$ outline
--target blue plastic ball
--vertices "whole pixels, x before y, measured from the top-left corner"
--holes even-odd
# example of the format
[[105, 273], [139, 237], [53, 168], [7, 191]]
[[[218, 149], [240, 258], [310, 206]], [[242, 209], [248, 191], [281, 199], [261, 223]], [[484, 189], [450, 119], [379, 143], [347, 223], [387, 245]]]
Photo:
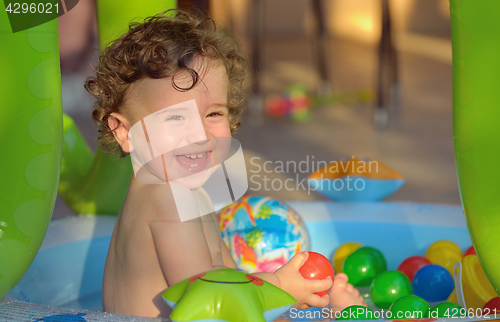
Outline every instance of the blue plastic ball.
[[421, 297], [429, 302], [445, 301], [453, 291], [454, 287], [453, 279], [449, 271], [445, 268], [439, 265], [432, 264], [423, 267], [415, 274], [413, 281], [413, 286], [414, 294]]

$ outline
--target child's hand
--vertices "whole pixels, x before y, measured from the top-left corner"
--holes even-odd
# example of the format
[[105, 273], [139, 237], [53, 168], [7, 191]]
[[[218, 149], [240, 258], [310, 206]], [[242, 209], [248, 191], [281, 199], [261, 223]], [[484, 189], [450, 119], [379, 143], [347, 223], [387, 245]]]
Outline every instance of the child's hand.
[[319, 307], [326, 307], [329, 303], [329, 298], [328, 294], [321, 297], [313, 293], [324, 291], [330, 289], [332, 286], [332, 280], [330, 276], [323, 280], [310, 280], [306, 279], [300, 274], [299, 270], [306, 261], [309, 255], [308, 252], [302, 252], [295, 255], [288, 263], [284, 265], [274, 273], [278, 278], [282, 289], [294, 297], [298, 302], [293, 306], [300, 309], [307, 309], [312, 306]]

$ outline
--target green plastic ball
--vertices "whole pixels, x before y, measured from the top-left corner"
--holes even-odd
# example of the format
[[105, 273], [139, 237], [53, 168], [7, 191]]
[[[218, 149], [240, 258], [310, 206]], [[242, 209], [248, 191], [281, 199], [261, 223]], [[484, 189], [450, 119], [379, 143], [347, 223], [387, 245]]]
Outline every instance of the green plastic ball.
[[413, 293], [412, 285], [407, 276], [398, 271], [384, 271], [375, 278], [371, 284], [370, 289], [370, 295], [373, 302], [378, 308], [387, 309], [397, 300], [402, 297]]
[[433, 318], [448, 318], [465, 317], [467, 312], [466, 311], [463, 307], [457, 304], [450, 302], [442, 302], [433, 307], [430, 312], [430, 317]]
[[360, 252], [357, 250], [354, 252], [345, 259], [342, 270], [348, 277], [350, 283], [355, 286], [369, 286], [373, 279], [384, 270], [380, 263], [377, 259], [371, 252], [365, 251]]
[[372, 247], [366, 246], [358, 249], [357, 251], [362, 252], [366, 252], [372, 254], [376, 259], [381, 267], [382, 271], [385, 271], [387, 268], [387, 263], [385, 258], [383, 254], [377, 249]]
[[295, 84], [291, 84], [286, 90], [286, 93], [292, 98], [304, 96], [307, 96], [307, 93], [309, 93], [309, 89], [305, 84], [299, 83], [293, 83]]
[[430, 306], [424, 299], [418, 296], [412, 295], [408, 295], [400, 298], [394, 302], [390, 308], [390, 312], [392, 313], [391, 319], [413, 319], [428, 318], [429, 314]]
[[301, 123], [304, 123], [309, 121], [312, 119], [312, 115], [310, 110], [306, 109], [299, 109], [301, 110], [296, 110], [292, 112], [292, 117], [293, 121]]
[[339, 313], [336, 316], [336, 321], [362, 320], [374, 320], [378, 319], [374, 316], [374, 311], [364, 306], [358, 305], [353, 305], [344, 309]]

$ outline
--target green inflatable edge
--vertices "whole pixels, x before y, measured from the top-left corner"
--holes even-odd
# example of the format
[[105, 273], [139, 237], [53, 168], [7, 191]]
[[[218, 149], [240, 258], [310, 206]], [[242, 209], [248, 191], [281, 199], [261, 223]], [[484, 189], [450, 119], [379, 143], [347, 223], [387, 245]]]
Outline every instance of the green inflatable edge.
[[470, 236], [481, 264], [489, 280], [498, 294], [500, 290], [500, 173], [498, 163], [500, 156], [500, 106], [498, 94], [500, 85], [500, 0], [450, 0], [453, 60], [453, 124], [455, 156], [459, 190]]
[[7, 294], [17, 283], [28, 269], [36, 254], [45, 235], [52, 213], [55, 201], [61, 161], [62, 141], [62, 105], [60, 76], [57, 19], [27, 30], [12, 33], [4, 3], [0, 4], [0, 68], [2, 75], [0, 82], [0, 94], [3, 106], [0, 112], [0, 128], [2, 140], [2, 177], [0, 189], [0, 298]]
[[[0, 114], [0, 131], [4, 139], [2, 161], [4, 171], [0, 196], [0, 298], [6, 295], [20, 280], [31, 264], [43, 240], [52, 214], [58, 187], [60, 195], [73, 210], [80, 214], [119, 214], [133, 172], [129, 157], [115, 161], [99, 149], [95, 155], [91, 152], [71, 118], [64, 115], [64, 130], [63, 121], [57, 19], [23, 31], [12, 33], [5, 7], [2, 2], [0, 17], [0, 68], [4, 76], [1, 81], [0, 92], [5, 107]], [[176, 0], [149, 1], [147, 5], [134, 0], [108, 0], [98, 2], [98, 19], [101, 25], [100, 29], [101, 49], [109, 38], [127, 31], [130, 20], [139, 20], [176, 6]]]

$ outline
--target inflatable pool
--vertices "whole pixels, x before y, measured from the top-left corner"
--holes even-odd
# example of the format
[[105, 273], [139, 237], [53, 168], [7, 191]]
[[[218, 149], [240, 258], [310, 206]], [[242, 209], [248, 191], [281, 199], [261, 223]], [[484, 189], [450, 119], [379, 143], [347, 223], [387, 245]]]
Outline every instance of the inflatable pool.
[[[66, 315], [74, 317], [80, 314], [84, 314], [79, 321], [109, 321], [131, 320], [140, 321], [149, 321], [153, 319], [102, 314], [101, 289], [105, 259], [116, 216], [80, 216], [60, 219], [51, 222], [40, 250], [28, 271], [21, 280], [3, 300], [0, 306], [0, 316], [7, 314], [11, 317], [8, 321], [35, 321], [53, 315]], [[403, 203], [359, 203], [307, 202], [291, 201], [287, 203], [302, 216], [309, 230], [313, 251], [319, 252], [330, 258], [337, 247], [345, 242], [354, 241], [380, 249], [387, 259], [388, 269], [395, 270], [401, 261], [411, 255], [424, 254], [427, 247], [437, 240], [446, 239], [453, 241], [463, 250], [467, 249], [471, 244], [461, 206]], [[290, 315], [285, 314], [283, 318], [294, 321]]]
[[[8, 76], [0, 90], [7, 106], [13, 107], [2, 112], [5, 133], [11, 133], [16, 140], [5, 139], [3, 157], [10, 170], [5, 173], [0, 216], [0, 244], [0, 292], [2, 296], [10, 290], [9, 296], [0, 299], [0, 321], [139, 321], [168, 320], [116, 315], [101, 312], [101, 287], [103, 267], [115, 217], [85, 216], [55, 220], [49, 224], [57, 188], [69, 205], [79, 213], [116, 213], [121, 203], [119, 197], [96, 193], [106, 181], [106, 172], [127, 181], [126, 168], [118, 168], [104, 159], [99, 151], [94, 163], [88, 153], [68, 155], [60, 161], [65, 150], [62, 146], [62, 117], [56, 20], [12, 35], [7, 14], [0, 19], [2, 66]], [[499, 1], [451, 0], [451, 15], [453, 35], [454, 101], [454, 138], [458, 180], [466, 221], [460, 206], [448, 206], [394, 203], [362, 203], [289, 202], [303, 217], [310, 232], [313, 250], [330, 257], [335, 248], [345, 242], [354, 241], [380, 249], [388, 260], [388, 269], [392, 269], [407, 256], [421, 254], [432, 242], [442, 239], [452, 240], [464, 249], [470, 245], [469, 232], [472, 237], [479, 261], [496, 292], [500, 293], [498, 198], [496, 193], [500, 175], [496, 162], [498, 158], [498, 112], [496, 94], [499, 83], [498, 73], [500, 37], [498, 27]], [[149, 12], [158, 13], [157, 8], [144, 6], [136, 0], [123, 0], [119, 2], [99, 1], [100, 17], [101, 49], [108, 37], [117, 33], [111, 21], [128, 22], [127, 14], [140, 15]], [[118, 194], [123, 193], [124, 185], [106, 189]], [[172, 7], [175, 1], [158, 0], [158, 5]], [[48, 224], [48, 232], [39, 253], [37, 253]], [[36, 259], [22, 279], [18, 282], [36, 254]], [[90, 166], [81, 166], [82, 155]], [[19, 109], [24, 113], [11, 113]], [[81, 178], [89, 180], [82, 184]]]

